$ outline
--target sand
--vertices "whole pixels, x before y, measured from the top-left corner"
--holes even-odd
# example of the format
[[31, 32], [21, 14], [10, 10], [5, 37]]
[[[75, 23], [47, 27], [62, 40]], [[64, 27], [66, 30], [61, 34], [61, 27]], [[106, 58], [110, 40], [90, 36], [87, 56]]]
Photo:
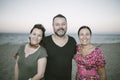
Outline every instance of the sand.
[[[106, 61], [107, 62], [106, 67], [107, 80], [120, 80], [120, 61], [119, 63], [120, 59], [120, 43], [113, 43], [109, 44], [94, 44], [99, 47], [103, 50]], [[0, 80], [14, 80], [14, 69], [15, 61], [13, 56], [14, 56], [18, 49], [19, 49], [20, 45], [16, 44], [17, 45], [13, 44], [15, 45], [11, 44], [3, 44], [5, 45], [0, 45]], [[73, 60], [72, 76], [72, 80], [75, 80], [76, 71], [77, 69], [75, 61]]]

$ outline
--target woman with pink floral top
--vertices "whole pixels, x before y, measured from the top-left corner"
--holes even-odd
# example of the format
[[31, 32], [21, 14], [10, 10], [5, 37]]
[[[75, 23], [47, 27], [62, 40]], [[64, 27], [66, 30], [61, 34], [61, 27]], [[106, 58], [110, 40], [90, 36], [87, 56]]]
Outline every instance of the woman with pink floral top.
[[92, 34], [91, 29], [87, 26], [83, 26], [81, 27], [80, 27], [78, 31], [78, 35], [80, 42], [81, 43], [77, 45], [77, 49], [76, 53], [75, 58], [77, 65], [78, 69], [76, 75], [76, 80], [106, 80], [105, 65], [105, 61], [102, 50], [99, 48], [98, 48], [91, 44], [91, 38]]

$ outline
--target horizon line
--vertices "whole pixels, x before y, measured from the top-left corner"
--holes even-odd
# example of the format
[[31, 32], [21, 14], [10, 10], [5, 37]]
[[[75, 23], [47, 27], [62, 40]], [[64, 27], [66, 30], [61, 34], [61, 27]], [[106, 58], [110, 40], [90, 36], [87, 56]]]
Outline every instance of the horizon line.
[[[15, 34], [29, 34], [29, 32], [0, 32], [0, 34], [10, 34], [8, 33]], [[113, 32], [115, 33], [111, 32], [103, 33], [97, 32], [99, 33], [95, 32], [91, 33], [94, 34], [119, 34], [120, 36], [120, 32]], [[65, 34], [78, 34], [75, 32], [68, 32]], [[53, 34], [55, 32], [44, 32], [47, 34]]]

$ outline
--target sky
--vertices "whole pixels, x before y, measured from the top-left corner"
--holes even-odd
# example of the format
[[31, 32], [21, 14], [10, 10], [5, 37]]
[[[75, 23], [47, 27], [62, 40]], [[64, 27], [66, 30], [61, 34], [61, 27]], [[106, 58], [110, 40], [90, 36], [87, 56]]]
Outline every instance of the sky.
[[29, 33], [32, 27], [36, 24], [43, 24], [46, 29], [46, 32], [53, 32], [52, 21], [53, 17], [58, 14], [62, 14], [67, 18], [68, 26], [68, 33], [77, 33], [78, 29], [83, 25], [89, 26], [92, 30], [93, 33], [120, 33], [120, 0], [0, 0], [0, 33], [4, 32], [7, 33], [14, 33], [16, 32], [21, 33], [26, 32], [24, 33]]

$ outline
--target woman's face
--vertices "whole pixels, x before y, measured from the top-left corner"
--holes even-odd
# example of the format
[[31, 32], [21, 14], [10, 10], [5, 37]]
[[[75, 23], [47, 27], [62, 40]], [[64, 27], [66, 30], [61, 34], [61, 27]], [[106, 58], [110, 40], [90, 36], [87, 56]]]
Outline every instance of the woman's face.
[[36, 28], [35, 27], [30, 35], [30, 43], [33, 45], [38, 45], [42, 39], [42, 37], [43, 33], [41, 29]]
[[79, 38], [80, 42], [82, 45], [86, 45], [90, 44], [90, 40], [91, 38], [90, 31], [86, 28], [84, 28], [80, 30], [79, 34]]

